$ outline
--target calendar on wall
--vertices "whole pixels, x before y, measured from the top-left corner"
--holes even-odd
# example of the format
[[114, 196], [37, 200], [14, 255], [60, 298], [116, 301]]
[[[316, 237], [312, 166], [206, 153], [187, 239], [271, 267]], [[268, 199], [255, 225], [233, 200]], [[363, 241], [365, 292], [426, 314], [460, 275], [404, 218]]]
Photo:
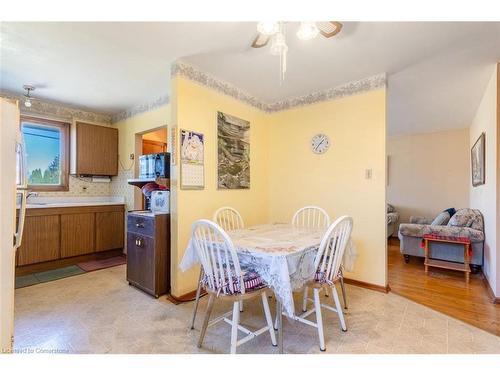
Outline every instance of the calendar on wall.
[[180, 139], [180, 185], [181, 189], [204, 189], [204, 138], [203, 134], [186, 130], [181, 130]]

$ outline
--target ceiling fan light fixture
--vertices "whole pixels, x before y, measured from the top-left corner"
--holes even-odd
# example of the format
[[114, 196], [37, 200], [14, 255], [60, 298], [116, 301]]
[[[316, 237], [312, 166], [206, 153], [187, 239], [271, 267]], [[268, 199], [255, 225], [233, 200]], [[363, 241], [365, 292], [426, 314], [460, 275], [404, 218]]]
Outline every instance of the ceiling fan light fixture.
[[268, 36], [274, 35], [274, 34], [278, 33], [279, 29], [279, 23], [277, 22], [273, 22], [265, 21], [263, 22], [259, 22], [257, 25], [257, 31], [263, 35]]
[[299, 39], [302, 40], [309, 40], [313, 39], [319, 34], [319, 30], [315, 22], [301, 22], [299, 29], [296, 34]]
[[270, 53], [273, 55], [277, 56], [287, 52], [288, 48], [287, 44], [286, 43], [286, 39], [284, 34], [280, 32], [281, 33], [278, 33], [273, 37], [270, 49]]

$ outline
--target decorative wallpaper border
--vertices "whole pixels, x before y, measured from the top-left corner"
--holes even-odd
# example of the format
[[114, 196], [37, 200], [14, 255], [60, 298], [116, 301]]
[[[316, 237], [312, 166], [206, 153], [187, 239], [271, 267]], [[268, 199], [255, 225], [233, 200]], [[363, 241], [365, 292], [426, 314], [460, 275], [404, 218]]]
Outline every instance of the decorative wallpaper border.
[[248, 104], [261, 110], [267, 111], [267, 104], [261, 101], [256, 97], [251, 95], [231, 84], [199, 70], [193, 66], [180, 61], [174, 62], [171, 67], [171, 77], [181, 76], [199, 83], [216, 91]]
[[154, 100], [150, 102], [140, 104], [123, 111], [112, 116], [111, 120], [113, 124], [114, 123], [136, 115], [145, 112], [155, 109], [169, 102], [171, 98], [167, 95], [163, 95]]
[[[32, 105], [29, 109], [23, 105], [21, 107], [21, 113], [25, 114], [55, 117], [61, 119], [71, 120], [74, 118], [84, 121], [95, 123], [111, 124], [111, 117], [110, 115], [93, 112], [66, 106], [58, 103], [37, 99], [32, 99]], [[1, 91], [0, 96], [10, 99], [18, 100], [22, 103], [24, 97], [17, 95]]]
[[171, 67], [171, 77], [180, 76], [194, 81], [221, 93], [248, 104], [265, 112], [276, 112], [329, 100], [331, 100], [353, 95], [363, 92], [378, 89], [386, 86], [386, 77], [385, 73], [347, 83], [330, 89], [324, 90], [301, 96], [287, 99], [271, 103], [267, 103], [227, 82], [219, 79], [209, 74], [203, 72], [191, 65], [178, 60]]

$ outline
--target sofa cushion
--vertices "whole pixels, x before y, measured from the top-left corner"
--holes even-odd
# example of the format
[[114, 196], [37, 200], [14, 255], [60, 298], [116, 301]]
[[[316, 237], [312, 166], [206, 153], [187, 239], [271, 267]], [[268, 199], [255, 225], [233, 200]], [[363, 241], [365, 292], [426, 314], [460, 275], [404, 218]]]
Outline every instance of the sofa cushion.
[[448, 212], [448, 213], [450, 217], [451, 218], [456, 212], [455, 208], [447, 208], [449, 209], [445, 209], [444, 212]]
[[484, 234], [482, 231], [474, 229], [469, 227], [447, 226], [441, 226], [437, 225], [435, 226], [420, 224], [401, 224], [399, 230], [399, 237], [404, 236], [408, 236], [422, 238], [426, 234], [432, 234], [444, 236], [455, 237], [464, 237], [469, 238], [473, 242], [479, 242], [484, 241]]
[[448, 211], [443, 211], [445, 212], [442, 212], [438, 215], [436, 217], [431, 223], [430, 225], [445, 225], [449, 222], [450, 218], [450, 215]]
[[453, 215], [448, 223], [448, 226], [455, 227], [466, 227], [482, 231], [484, 230], [484, 225], [482, 215], [479, 210], [466, 208], [467, 209], [460, 209]]

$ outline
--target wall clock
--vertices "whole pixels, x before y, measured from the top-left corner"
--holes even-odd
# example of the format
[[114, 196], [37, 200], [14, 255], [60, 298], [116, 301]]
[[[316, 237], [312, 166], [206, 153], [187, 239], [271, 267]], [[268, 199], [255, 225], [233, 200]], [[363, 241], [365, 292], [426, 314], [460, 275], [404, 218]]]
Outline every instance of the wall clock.
[[325, 153], [328, 149], [330, 145], [330, 141], [328, 137], [324, 134], [317, 134], [312, 137], [311, 142], [311, 148], [313, 152], [317, 154], [321, 154]]

